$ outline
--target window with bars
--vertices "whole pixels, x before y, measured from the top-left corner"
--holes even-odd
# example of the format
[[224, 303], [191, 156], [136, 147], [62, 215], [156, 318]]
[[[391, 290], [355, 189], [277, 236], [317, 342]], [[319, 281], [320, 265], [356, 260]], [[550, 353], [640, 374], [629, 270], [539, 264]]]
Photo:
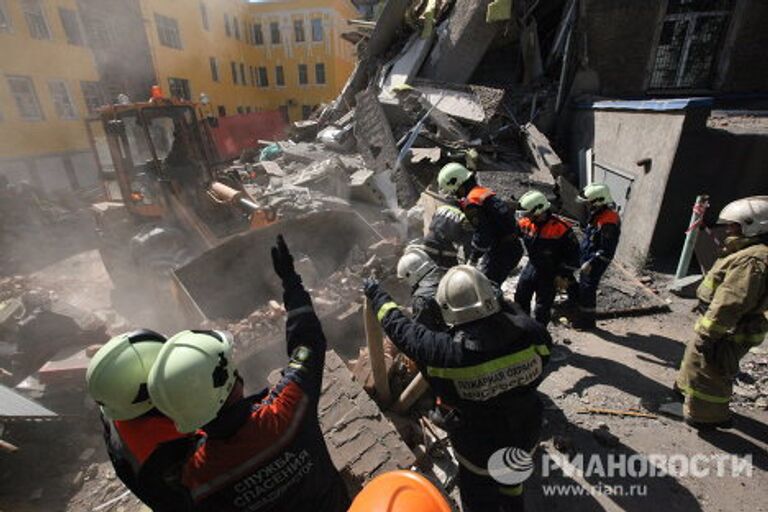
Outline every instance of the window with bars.
[[316, 18], [311, 20], [312, 32], [312, 42], [319, 42], [323, 40], [323, 26], [322, 19]]
[[271, 44], [279, 44], [281, 43], [279, 23], [275, 22], [270, 23]]
[[63, 28], [65, 32], [68, 43], [73, 45], [80, 46], [84, 45], [84, 39], [77, 13], [75, 10], [68, 9], [59, 7], [59, 13]]
[[105, 104], [102, 88], [99, 82], [82, 81], [81, 84], [81, 89], [86, 107], [88, 110], [89, 114], [95, 114], [98, 108]]
[[268, 72], [266, 67], [259, 67], [258, 70], [258, 85], [261, 87], [268, 87], [269, 85]]
[[22, 0], [21, 4], [31, 37], [37, 39], [51, 39], [51, 34], [40, 0]]
[[0, 33], [5, 32], [11, 32], [12, 29], [11, 20], [7, 9], [6, 0], [0, 0]]
[[308, 82], [308, 72], [307, 65], [303, 64], [299, 64], [298, 67], [298, 83], [301, 85], [306, 85]]
[[275, 67], [275, 81], [277, 86], [285, 86], [285, 83], [284, 70], [282, 65]]
[[649, 87], [653, 89], [709, 89], [712, 85], [717, 59], [722, 47], [729, 20], [733, 0], [669, 0], [654, 60], [654, 64]]
[[323, 63], [316, 63], [315, 66], [315, 72], [316, 84], [325, 84], [326, 82], [325, 68]]
[[240, 63], [239, 67], [240, 71], [240, 84], [246, 86], [247, 86], [246, 76], [245, 71], [245, 67], [244, 63]]
[[261, 24], [254, 24], [253, 27], [253, 44], [256, 45], [263, 45], [264, 42], [263, 39], [262, 27]]
[[188, 79], [170, 77], [168, 80], [169, 82], [169, 90], [171, 97], [187, 100], [191, 100], [191, 92], [189, 83]]
[[200, 12], [202, 25], [205, 31], [209, 31], [210, 29], [208, 13], [207, 7], [204, 2], [200, 2], [199, 5]]
[[232, 76], [233, 84], [237, 85], [238, 83], [238, 74], [237, 65], [238, 64], [233, 61], [231, 61], [231, 72]]
[[35, 121], [44, 119], [32, 79], [25, 76], [8, 76], [7, 79], [10, 91], [16, 102], [20, 117], [26, 120]]
[[164, 46], [176, 49], [182, 49], [182, 44], [179, 30], [178, 23], [175, 19], [161, 15], [155, 13], [155, 19], [160, 43]]
[[209, 60], [211, 75], [213, 82], [219, 82], [220, 78], [218, 60], [214, 57], [210, 57]]
[[298, 42], [305, 42], [305, 37], [303, 20], [299, 19], [293, 21], [294, 25], [295, 41]]
[[59, 119], [68, 120], [77, 119], [77, 113], [74, 105], [71, 99], [68, 88], [65, 82], [61, 80], [51, 80], [48, 84], [56, 113]]
[[251, 86], [256, 86], [256, 71], [254, 67], [255, 66], [249, 66], [249, 70], [250, 80]]

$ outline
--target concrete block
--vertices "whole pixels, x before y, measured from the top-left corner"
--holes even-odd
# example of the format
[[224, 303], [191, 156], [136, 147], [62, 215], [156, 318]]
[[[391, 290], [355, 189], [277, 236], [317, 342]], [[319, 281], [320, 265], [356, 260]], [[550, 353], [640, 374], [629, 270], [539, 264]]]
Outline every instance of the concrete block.
[[374, 172], [367, 169], [362, 169], [353, 173], [350, 177], [350, 198], [355, 201], [370, 203], [387, 207], [387, 198], [377, 185]]
[[384, 100], [393, 98], [392, 88], [406, 84], [411, 84], [411, 82], [418, 72], [427, 56], [432, 45], [432, 37], [424, 39], [420, 38], [418, 34], [414, 34], [406, 45], [401, 53], [394, 61], [391, 69], [384, 81], [380, 98], [384, 95]]
[[680, 297], [687, 298], [695, 298], [697, 289], [703, 279], [703, 275], [698, 274], [692, 275], [679, 279], [673, 281], [668, 288], [670, 292]]
[[454, 6], [449, 18], [438, 27], [438, 39], [422, 68], [420, 76], [438, 81], [462, 84], [467, 83], [484, 56], [490, 45], [503, 24], [486, 22], [486, 9], [492, 0], [457, 0]]
[[[554, 178], [563, 174], [564, 170], [564, 166], [561, 160], [552, 147], [546, 136], [540, 132], [533, 123], [527, 123], [522, 129], [524, 139], [528, 152], [529, 156], [536, 164], [540, 171], [544, 174], [543, 178], [554, 184]], [[548, 178], [546, 174], [550, 175]]]

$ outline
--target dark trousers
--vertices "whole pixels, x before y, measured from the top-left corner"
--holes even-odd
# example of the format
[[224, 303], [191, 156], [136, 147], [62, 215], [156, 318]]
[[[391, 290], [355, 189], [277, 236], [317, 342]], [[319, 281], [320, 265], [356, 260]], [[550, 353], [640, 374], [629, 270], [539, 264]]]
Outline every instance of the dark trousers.
[[579, 310], [579, 319], [580, 323], [589, 324], [594, 324], [596, 308], [597, 292], [600, 281], [607, 269], [608, 263], [598, 259], [592, 262], [591, 267], [591, 271], [586, 275], [580, 275], [578, 282], [573, 282], [569, 287], [568, 291], [569, 299], [577, 303]]
[[458, 480], [463, 512], [520, 512], [524, 510], [523, 484], [509, 486], [497, 481], [487, 474], [488, 461], [492, 454], [502, 448], [520, 448], [530, 453], [538, 443], [542, 422], [543, 406], [537, 392], [521, 395], [519, 401], [508, 414], [469, 413], [462, 415], [458, 425], [448, 429], [450, 440], [460, 459]]
[[513, 236], [504, 239], [490, 249], [480, 260], [477, 267], [490, 280], [494, 282], [499, 286], [504, 282], [512, 271], [516, 268], [524, 253], [524, 249], [521, 240], [517, 237]]
[[535, 307], [533, 317], [540, 323], [545, 326], [551, 321], [551, 311], [554, 301], [556, 292], [555, 287], [555, 276], [552, 272], [538, 271], [530, 262], [522, 269], [515, 293], [514, 300], [526, 313], [530, 314], [531, 310], [531, 302], [535, 293]]

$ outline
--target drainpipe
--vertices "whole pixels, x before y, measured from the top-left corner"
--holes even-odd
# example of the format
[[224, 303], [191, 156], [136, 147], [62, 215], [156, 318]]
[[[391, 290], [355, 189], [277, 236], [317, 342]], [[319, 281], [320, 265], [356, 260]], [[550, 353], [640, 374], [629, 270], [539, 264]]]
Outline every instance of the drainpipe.
[[675, 274], [675, 280], [679, 280], [686, 277], [690, 264], [696, 242], [699, 234], [700, 226], [707, 208], [709, 205], [707, 195], [698, 195], [693, 208], [690, 223], [686, 233], [686, 237]]

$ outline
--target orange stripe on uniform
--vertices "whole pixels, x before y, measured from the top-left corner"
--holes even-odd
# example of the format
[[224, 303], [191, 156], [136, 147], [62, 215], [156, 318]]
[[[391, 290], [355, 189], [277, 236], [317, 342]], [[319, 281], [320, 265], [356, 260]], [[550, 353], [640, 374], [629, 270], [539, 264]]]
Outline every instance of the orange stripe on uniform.
[[187, 436], [177, 431], [173, 422], [169, 418], [162, 416], [153, 416], [149, 417], [141, 417], [130, 420], [114, 421], [114, 425], [120, 436], [126, 449], [134, 456], [139, 465], [143, 464], [160, 444]]
[[484, 187], [477, 186], [472, 189], [467, 196], [466, 200], [468, 204], [482, 205], [484, 201], [495, 194], [492, 190]]
[[617, 212], [609, 208], [596, 215], [598, 216], [595, 219], [595, 224], [600, 227], [607, 224], [613, 224], [618, 225], [620, 222], [620, 217]]

